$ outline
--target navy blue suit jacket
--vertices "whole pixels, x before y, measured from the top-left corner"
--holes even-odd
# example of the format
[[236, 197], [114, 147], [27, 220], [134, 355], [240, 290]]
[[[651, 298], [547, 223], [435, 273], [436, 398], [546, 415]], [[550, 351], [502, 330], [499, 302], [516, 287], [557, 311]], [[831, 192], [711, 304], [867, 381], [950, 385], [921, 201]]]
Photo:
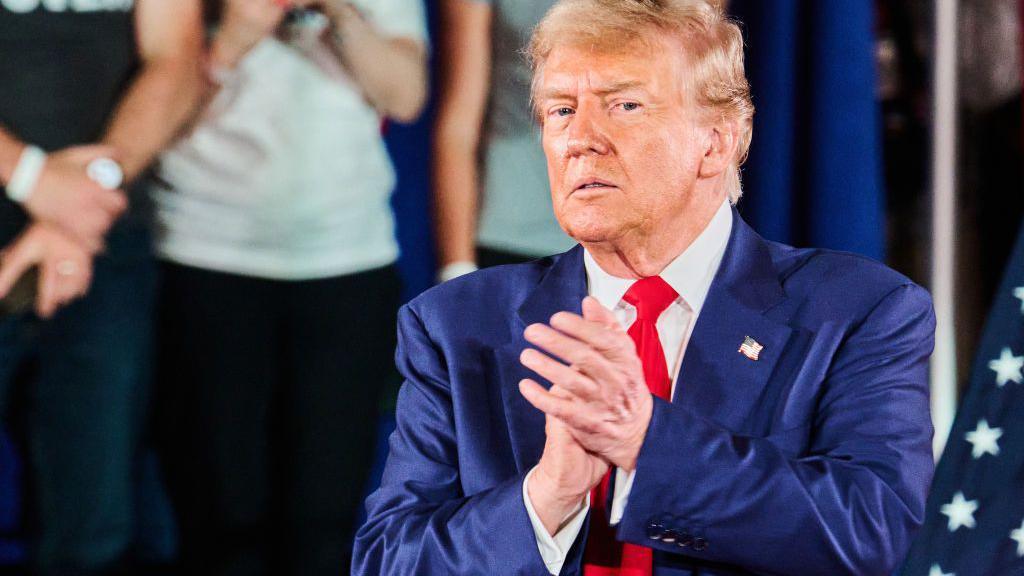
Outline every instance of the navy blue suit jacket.
[[[929, 294], [902, 276], [867, 258], [827, 251], [794, 248], [763, 240], [736, 215], [728, 247], [688, 344], [672, 403], [655, 399], [653, 417], [638, 460], [635, 482], [617, 532], [618, 538], [655, 549], [655, 575], [822, 574], [889, 575], [908, 548], [912, 534], [921, 523], [933, 468], [926, 364], [933, 347], [934, 317]], [[397, 363], [406, 380], [399, 394], [396, 429], [381, 486], [367, 501], [368, 518], [355, 540], [354, 575], [547, 575], [521, 495], [524, 476], [540, 459], [545, 439], [544, 416], [519, 395], [518, 381], [536, 376], [519, 364], [524, 328], [564, 309], [579, 312], [587, 287], [581, 247], [528, 264], [491, 268], [435, 287], [405, 306], [400, 312]], [[562, 574], [580, 574], [585, 527], [563, 567]], [[765, 346], [756, 362], [737, 352], [746, 335]]]

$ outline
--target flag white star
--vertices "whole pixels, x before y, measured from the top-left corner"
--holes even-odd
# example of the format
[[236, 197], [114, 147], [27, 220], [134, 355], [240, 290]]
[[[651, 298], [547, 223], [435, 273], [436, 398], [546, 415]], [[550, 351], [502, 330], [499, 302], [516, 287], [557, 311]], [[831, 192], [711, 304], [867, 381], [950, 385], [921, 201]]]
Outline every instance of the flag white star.
[[1024, 557], [1024, 521], [1022, 521], [1021, 527], [1013, 530], [1010, 534], [1010, 538], [1016, 541], [1018, 545], [1017, 548], [1017, 553], [1018, 557]]
[[929, 572], [929, 576], [956, 576], [952, 573], [944, 573], [938, 564], [933, 564]]
[[1013, 292], [1013, 296], [1021, 300], [1021, 312], [1024, 313], [1024, 286], [1014, 288]]
[[1022, 368], [1024, 368], [1024, 356], [1014, 356], [1009, 347], [1004, 347], [999, 358], [990, 361], [987, 367], [996, 372], [996, 382], [999, 387], [1004, 386], [1007, 382], [1012, 381], [1019, 384], [1024, 380], [1024, 375], [1022, 375]]
[[949, 517], [948, 526], [948, 531], [953, 532], [962, 526], [966, 526], [969, 529], [973, 529], [977, 525], [973, 515], [979, 506], [976, 500], [966, 500], [962, 492], [958, 491], [954, 496], [951, 502], [942, 506], [940, 512]]
[[987, 420], [983, 419], [978, 422], [976, 429], [965, 434], [966, 440], [972, 444], [972, 455], [975, 460], [987, 453], [997, 457], [1000, 452], [998, 440], [1003, 434], [1002, 428], [990, 428]]

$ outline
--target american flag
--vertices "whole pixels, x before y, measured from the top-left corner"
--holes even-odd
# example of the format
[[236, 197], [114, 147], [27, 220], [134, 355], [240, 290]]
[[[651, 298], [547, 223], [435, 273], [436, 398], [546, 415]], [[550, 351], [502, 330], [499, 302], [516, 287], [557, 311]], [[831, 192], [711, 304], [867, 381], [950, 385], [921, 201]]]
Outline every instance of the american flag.
[[900, 573], [905, 576], [995, 576], [1024, 574], [1024, 373], [1024, 232], [1022, 228], [988, 318], [972, 371], [971, 380], [937, 470], [927, 506], [925, 525], [919, 534]]
[[759, 359], [759, 354], [763, 349], [763, 345], [760, 344], [755, 340], [749, 336], [746, 336], [738, 351], [748, 358], [755, 361]]

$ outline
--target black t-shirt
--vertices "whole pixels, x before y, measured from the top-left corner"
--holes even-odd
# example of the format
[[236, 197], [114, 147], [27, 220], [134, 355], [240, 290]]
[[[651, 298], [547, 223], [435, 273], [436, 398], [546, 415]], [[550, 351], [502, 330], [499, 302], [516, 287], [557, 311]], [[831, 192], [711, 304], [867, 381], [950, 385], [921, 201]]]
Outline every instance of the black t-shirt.
[[[0, 0], [0, 124], [21, 140], [50, 151], [77, 144], [94, 143], [100, 138], [111, 115], [136, 70], [138, 61], [133, 22], [133, 0]], [[27, 219], [22, 209], [3, 195], [0, 204], [0, 244], [6, 244], [24, 225]]]

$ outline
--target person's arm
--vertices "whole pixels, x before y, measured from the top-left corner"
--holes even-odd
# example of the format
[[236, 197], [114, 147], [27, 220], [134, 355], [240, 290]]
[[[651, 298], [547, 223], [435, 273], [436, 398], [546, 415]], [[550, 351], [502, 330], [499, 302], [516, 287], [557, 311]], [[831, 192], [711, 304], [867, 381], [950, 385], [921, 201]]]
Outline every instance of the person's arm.
[[227, 71], [235, 68], [248, 53], [265, 38], [273, 34], [283, 20], [286, 12], [282, 4], [273, 0], [223, 0], [221, 17], [208, 49], [208, 60], [212, 68]]
[[221, 0], [221, 13], [213, 34], [209, 39], [206, 52], [203, 88], [200, 98], [193, 109], [189, 121], [190, 127], [210, 121], [225, 110], [232, 97], [228, 92], [237, 93], [240, 87], [237, 81], [237, 68], [246, 56], [262, 41], [276, 32], [284, 18], [286, 11], [285, 4], [273, 0]]
[[38, 266], [39, 272], [35, 288], [35, 311], [42, 318], [49, 318], [61, 307], [86, 294], [91, 283], [92, 273], [92, 255], [60, 230], [48, 224], [35, 222], [27, 227], [15, 240], [0, 253], [0, 298], [6, 297], [20, 277], [34, 266]]
[[[618, 539], [662, 551], [734, 566], [757, 573], [854, 575], [891, 573], [909, 548], [911, 537], [924, 520], [926, 493], [933, 473], [928, 391], [928, 360], [933, 348], [935, 319], [927, 291], [907, 283], [884, 294], [842, 340], [830, 360], [821, 385], [802, 381], [794, 385], [821, 386], [813, 416], [808, 422], [764, 438], [737, 435], [686, 406], [654, 398], [645, 422], [641, 411], [616, 421], [606, 408], [630, 412], [630, 405], [619, 399], [635, 388], [620, 383], [630, 363], [621, 360], [633, 353], [611, 333], [566, 312], [554, 316], [551, 324], [577, 341], [540, 328], [530, 343], [553, 352], [602, 383], [588, 396], [591, 381], [565, 366], [534, 356], [527, 366], [588, 402], [566, 401], [530, 385], [523, 390], [535, 407], [566, 422], [579, 442], [627, 471], [635, 470], [634, 484], [617, 531]], [[584, 301], [584, 313], [609, 325], [615, 320], [611, 312]], [[628, 434], [634, 421], [644, 425], [639, 441]], [[779, 445], [808, 443], [800, 453], [789, 453]]]
[[0, 125], [0, 182], [6, 182], [10, 180], [16, 167], [25, 144], [21, 142]]
[[341, 63], [360, 87], [368, 100], [382, 115], [400, 122], [412, 122], [418, 117], [426, 101], [428, 90], [428, 80], [426, 46], [417, 39], [402, 37], [390, 37], [380, 32], [348, 2], [343, 0], [313, 0], [296, 2], [300, 4], [321, 4], [335, 31], [327, 35], [327, 39]]
[[[49, 318], [61, 307], [85, 294], [89, 288], [92, 276], [92, 255], [102, 247], [102, 236], [127, 204], [120, 191], [107, 190], [87, 176], [86, 168], [90, 161], [114, 155], [115, 151], [105, 146], [87, 146], [72, 147], [47, 155], [27, 201], [22, 204], [35, 219], [14, 240], [0, 251], [0, 298], [5, 298], [21, 276], [34, 266], [38, 266], [39, 272], [35, 294], [35, 311], [41, 318]], [[5, 184], [10, 181], [28, 146], [0, 125], [0, 182]], [[39, 218], [39, 207], [47, 209], [41, 214], [47, 218]]]
[[[37, 312], [44, 317], [87, 291], [91, 276], [91, 253], [101, 249], [103, 236], [126, 207], [126, 200], [120, 191], [108, 190], [88, 177], [85, 167], [96, 158], [112, 158], [118, 161], [127, 180], [136, 177], [177, 132], [191, 112], [200, 89], [200, 59], [202, 44], [202, 29], [199, 0], [139, 0], [136, 9], [136, 32], [143, 62], [141, 70], [118, 105], [101, 145], [71, 147], [48, 155], [23, 205], [35, 221], [5, 250], [0, 265], [0, 298], [7, 293], [19, 277], [33, 265], [40, 265], [40, 275], [37, 297]], [[29, 145], [0, 127], [0, 181], [8, 185]]]
[[[539, 463], [527, 475], [523, 485], [523, 500], [533, 528], [538, 550], [550, 573], [555, 576], [561, 573], [572, 550], [584, 528], [590, 512], [590, 492], [608, 471], [608, 464], [599, 458], [585, 452], [573, 439], [564, 425], [553, 418], [546, 418], [546, 439], [544, 452]], [[576, 499], [565, 501], [554, 500], [550, 497], [562, 491], [552, 487], [555, 483], [575, 485]]]
[[155, 157], [180, 131], [191, 116], [202, 91], [202, 66], [203, 30], [200, 0], [139, 0], [136, 4], [136, 32], [142, 61], [140, 70], [115, 110], [102, 142], [119, 150], [118, 158], [127, 180], [131, 181], [147, 168]]
[[468, 496], [462, 491], [448, 365], [418, 314], [408, 305], [400, 309], [397, 366], [406, 378], [398, 397], [396, 430], [390, 438], [390, 450], [380, 487], [366, 500], [367, 519], [355, 538], [352, 572], [354, 576], [447, 574], [454, 575], [500, 574], [504, 576], [533, 576], [549, 573], [540, 554], [523, 498], [524, 473], [509, 478], [489, 489]]
[[[117, 157], [117, 151], [107, 146], [85, 145], [71, 147], [46, 154], [38, 171], [29, 183], [21, 183], [28, 191], [28, 197], [20, 200], [20, 205], [34, 220], [45, 222], [60, 229], [90, 252], [98, 252], [103, 246], [103, 236], [128, 204], [120, 191], [108, 190], [88, 177], [86, 168], [90, 162], [99, 158]], [[0, 184], [8, 186], [33, 143], [23, 142], [0, 124]], [[1, 198], [0, 202], [11, 202], [6, 198]]]
[[[475, 0], [442, 0], [442, 33], [440, 37], [440, 77], [438, 109], [434, 133], [433, 166], [434, 211], [439, 263], [442, 270], [456, 268], [459, 263], [476, 263], [475, 242], [479, 201], [478, 153], [490, 85], [492, 8], [488, 3]], [[443, 279], [448, 279], [452, 274], [442, 274]]]
[[[619, 538], [712, 561], [734, 564], [750, 569], [783, 573], [860, 574], [891, 574], [909, 548], [911, 537], [923, 521], [927, 491], [933, 471], [928, 390], [928, 359], [933, 348], [935, 318], [928, 293], [915, 285], [903, 285], [886, 295], [845, 341], [833, 358], [815, 420], [802, 432], [813, 438], [807, 454], [790, 458], [768, 439], [738, 437], [684, 408], [658, 400], [637, 463], [634, 485], [619, 528]], [[650, 540], [650, 520], [670, 514], [666, 528], [687, 529], [705, 540], [706, 549], [681, 549], [674, 543]], [[678, 458], [678, 454], [700, 454], [696, 459]]]

